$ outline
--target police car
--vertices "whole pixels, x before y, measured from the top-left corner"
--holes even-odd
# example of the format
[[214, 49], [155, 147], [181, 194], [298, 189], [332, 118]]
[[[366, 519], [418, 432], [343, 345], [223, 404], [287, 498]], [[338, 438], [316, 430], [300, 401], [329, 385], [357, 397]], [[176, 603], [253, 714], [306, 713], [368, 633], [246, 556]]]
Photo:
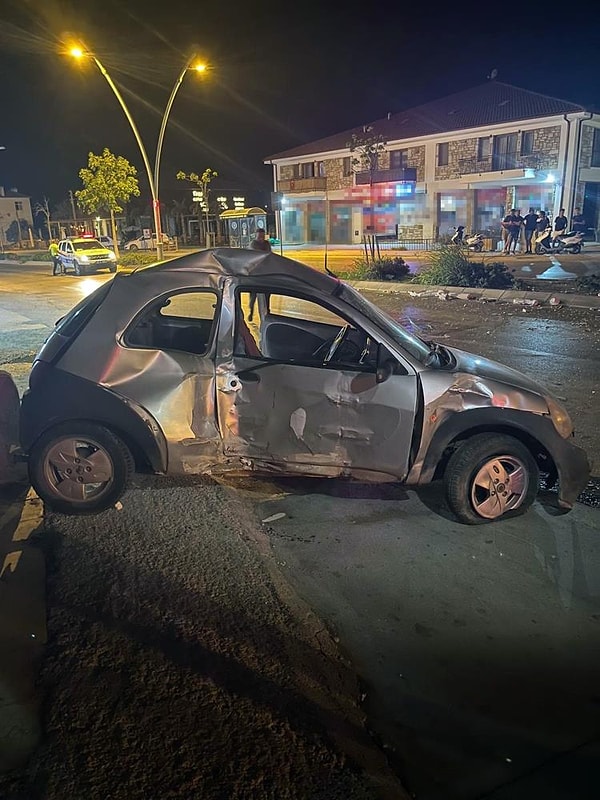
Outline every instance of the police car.
[[107, 269], [111, 272], [116, 272], [117, 266], [115, 253], [100, 243], [97, 239], [83, 236], [63, 239], [59, 243], [59, 260], [64, 271], [72, 270], [77, 276], [95, 272], [101, 269]]

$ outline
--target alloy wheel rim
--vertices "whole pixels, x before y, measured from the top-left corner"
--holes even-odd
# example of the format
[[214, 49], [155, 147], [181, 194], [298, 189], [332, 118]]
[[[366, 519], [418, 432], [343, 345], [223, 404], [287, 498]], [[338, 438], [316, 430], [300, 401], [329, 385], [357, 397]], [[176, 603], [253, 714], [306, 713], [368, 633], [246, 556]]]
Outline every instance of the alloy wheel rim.
[[44, 474], [55, 495], [64, 501], [85, 503], [96, 499], [107, 491], [113, 483], [114, 469], [112, 460], [102, 445], [90, 438], [76, 437], [66, 437], [57, 441], [49, 448], [44, 461]]
[[511, 455], [500, 455], [494, 457], [483, 464], [473, 478], [470, 495], [472, 506], [477, 514], [486, 519], [497, 519], [509, 511], [517, 509], [522, 503], [526, 497], [529, 485], [529, 478], [527, 469], [520, 459]]

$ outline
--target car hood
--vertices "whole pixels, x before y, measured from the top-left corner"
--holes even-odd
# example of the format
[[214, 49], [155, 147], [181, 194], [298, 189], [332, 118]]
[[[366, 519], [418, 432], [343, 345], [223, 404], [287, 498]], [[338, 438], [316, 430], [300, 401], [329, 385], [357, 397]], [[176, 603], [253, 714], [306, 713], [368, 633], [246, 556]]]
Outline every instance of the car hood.
[[454, 348], [447, 347], [456, 360], [456, 366], [453, 371], [466, 373], [482, 378], [509, 385], [518, 389], [524, 390], [546, 397], [551, 394], [544, 386], [518, 371], [500, 363], [472, 353]]

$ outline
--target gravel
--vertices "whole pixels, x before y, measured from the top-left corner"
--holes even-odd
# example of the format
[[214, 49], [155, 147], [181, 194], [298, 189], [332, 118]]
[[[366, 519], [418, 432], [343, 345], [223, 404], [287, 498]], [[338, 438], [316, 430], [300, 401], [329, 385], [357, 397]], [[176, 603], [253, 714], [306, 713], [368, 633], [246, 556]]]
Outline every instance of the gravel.
[[140, 477], [123, 499], [122, 510], [113, 509], [95, 517], [48, 516], [38, 540], [47, 557], [48, 643], [39, 681], [43, 695], [45, 740], [22, 774], [0, 777], [0, 797], [12, 800], [143, 800], [170, 798], [281, 800], [370, 800], [377, 797], [401, 798], [402, 790], [390, 776], [384, 758], [366, 734], [358, 704], [358, 687], [353, 673], [318, 620], [289, 592], [271, 560], [266, 540], [249, 506], [229, 489], [207, 480]]

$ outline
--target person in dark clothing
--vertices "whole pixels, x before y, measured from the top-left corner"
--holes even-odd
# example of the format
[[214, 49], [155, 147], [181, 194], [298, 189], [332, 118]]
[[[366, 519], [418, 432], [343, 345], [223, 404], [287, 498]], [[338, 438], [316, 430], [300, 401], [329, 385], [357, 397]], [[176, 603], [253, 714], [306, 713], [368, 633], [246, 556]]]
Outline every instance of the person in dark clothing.
[[266, 234], [264, 228], [258, 226], [256, 233], [256, 238], [252, 241], [251, 245], [251, 249], [259, 250], [267, 252], [271, 252], [271, 246], [269, 241], [266, 237]]
[[574, 210], [574, 212], [571, 223], [571, 227], [573, 231], [584, 234], [586, 229], [586, 224], [584, 216], [581, 212], [580, 208], [576, 207]]
[[560, 209], [559, 214], [554, 221], [554, 227], [552, 237], [554, 239], [566, 233], [568, 222], [564, 209]]
[[551, 225], [550, 220], [546, 214], [542, 209], [539, 213], [536, 225], [536, 229], [538, 233], [542, 233], [548, 229]]
[[[251, 249], [267, 252], [271, 252], [272, 250], [270, 242], [266, 237], [264, 228], [258, 226], [256, 233], [256, 237], [251, 244]], [[248, 320], [253, 321], [254, 310], [257, 298], [257, 292], [251, 291], [249, 301], [249, 315]]]
[[518, 214], [517, 209], [512, 208], [510, 213], [503, 218], [502, 226], [507, 232], [507, 236], [504, 250], [504, 254], [509, 254], [512, 248], [513, 254], [516, 253], [516, 249], [519, 239], [522, 220], [523, 218]]
[[527, 254], [532, 254], [532, 238], [536, 228], [538, 217], [533, 208], [530, 208], [528, 214], [524, 218], [524, 230], [526, 247], [525, 252]]

